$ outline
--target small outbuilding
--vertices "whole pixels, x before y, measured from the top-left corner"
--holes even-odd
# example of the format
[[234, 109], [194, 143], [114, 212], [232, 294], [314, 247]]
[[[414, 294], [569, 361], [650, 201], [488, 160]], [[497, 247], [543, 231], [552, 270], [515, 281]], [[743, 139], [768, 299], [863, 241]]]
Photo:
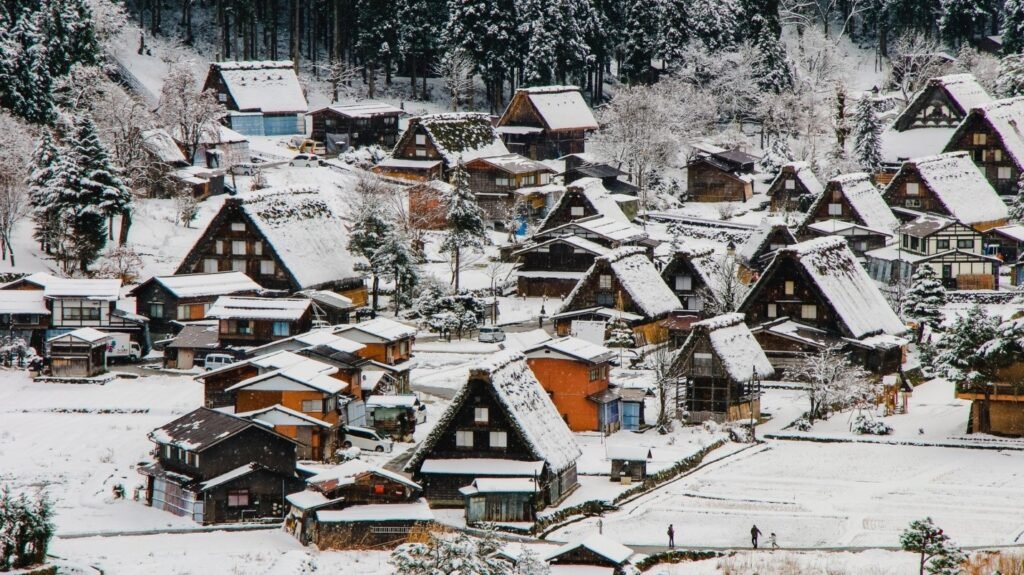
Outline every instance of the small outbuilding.
[[531, 522], [535, 520], [539, 497], [539, 492], [536, 480], [532, 478], [509, 477], [507, 478], [477, 478], [468, 486], [460, 488], [459, 492], [465, 497], [465, 516], [467, 525], [485, 522]]
[[649, 448], [640, 446], [607, 446], [606, 451], [607, 457], [611, 462], [610, 479], [614, 482], [620, 481], [626, 483], [645, 480], [647, 476], [647, 465], [651, 460], [653, 456], [652, 452]]
[[111, 335], [92, 328], [81, 328], [54, 337], [47, 340], [51, 362], [51, 374], [55, 377], [72, 377], [83, 378], [96, 376], [107, 370], [106, 354], [108, 343], [113, 339]]

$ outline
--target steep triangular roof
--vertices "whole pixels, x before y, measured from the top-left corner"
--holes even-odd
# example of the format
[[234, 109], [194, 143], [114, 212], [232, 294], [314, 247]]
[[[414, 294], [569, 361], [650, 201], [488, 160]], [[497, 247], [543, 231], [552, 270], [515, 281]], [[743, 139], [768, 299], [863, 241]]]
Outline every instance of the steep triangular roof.
[[[912, 159], [904, 163], [901, 172], [909, 168], [915, 168], [923, 181], [953, 218], [968, 225], [1005, 220], [1009, 217], [1007, 206], [1000, 198], [995, 190], [974, 163], [966, 150]], [[898, 173], [882, 195], [888, 196], [891, 189], [900, 182]]]
[[928, 105], [931, 100], [931, 93], [935, 90], [941, 90], [960, 118], [966, 116], [972, 108], [983, 105], [993, 100], [979, 83], [973, 74], [965, 73], [931, 78], [924, 87], [914, 97], [893, 123], [893, 127], [899, 131], [906, 130], [923, 107]]
[[629, 295], [636, 307], [648, 318], [655, 318], [681, 307], [678, 298], [661, 278], [660, 274], [642, 247], [628, 246], [616, 249], [604, 256], [598, 257], [586, 274], [567, 297], [561, 311], [563, 312], [587, 306], [573, 305], [587, 282], [596, 281], [596, 276], [604, 269], [610, 268], [620, 285]]
[[308, 105], [303, 90], [295, 71], [292, 61], [229, 61], [212, 63], [210, 73], [219, 73], [239, 111], [256, 111], [266, 113], [307, 113]]
[[602, 180], [595, 178], [581, 178], [568, 185], [565, 193], [561, 196], [556, 204], [552, 206], [544, 220], [538, 225], [538, 231], [546, 231], [553, 216], [572, 200], [573, 196], [581, 196], [592, 209], [594, 213], [585, 215], [581, 217], [591, 217], [599, 215], [624, 224], [631, 224], [630, 220], [617, 201], [612, 193], [604, 187]]
[[743, 313], [729, 313], [691, 324], [691, 332], [673, 360], [673, 364], [685, 360], [692, 354], [699, 339], [707, 336], [713, 351], [732, 380], [742, 382], [750, 381], [752, 377], [768, 378], [774, 374], [774, 369], [762, 348], [744, 322]]
[[250, 428], [254, 428], [273, 436], [280, 437], [292, 443], [298, 442], [280, 434], [263, 424], [205, 407], [201, 407], [152, 431], [148, 438], [161, 445], [170, 445], [190, 451], [201, 452]]
[[955, 132], [946, 147], [945, 151], [956, 151], [956, 147], [966, 131], [977, 121], [987, 123], [1000, 139], [1006, 151], [1018, 167], [1024, 166], [1024, 135], [1021, 130], [1024, 130], [1024, 96], [1004, 99], [994, 100], [982, 105], [974, 107]]
[[495, 398], [533, 457], [546, 463], [554, 474], [574, 465], [582, 453], [571, 432], [539, 382], [526, 364], [524, 356], [519, 352], [507, 350], [498, 353], [470, 368], [468, 380], [456, 394], [450, 405], [431, 432], [415, 451], [405, 467], [405, 471], [414, 471], [432, 451], [448, 429], [454, 418], [470, 395], [472, 381], [483, 381], [492, 391]]
[[598, 124], [590, 108], [586, 103], [578, 87], [574, 86], [545, 86], [519, 89], [516, 93], [498, 122], [498, 126], [514, 124], [507, 117], [514, 104], [522, 104], [515, 99], [525, 98], [547, 130], [553, 131], [570, 130], [594, 130], [598, 128]]
[[506, 155], [510, 153], [491, 123], [489, 115], [482, 113], [445, 113], [419, 116], [410, 120], [410, 125], [407, 131], [412, 134], [415, 124], [422, 126], [438, 151], [444, 157], [446, 165], [450, 167], [456, 165], [459, 161], [466, 162], [477, 158]]
[[877, 286], [858, 262], [844, 239], [837, 236], [827, 236], [806, 241], [781, 249], [760, 277], [740, 307], [740, 312], [745, 312], [766, 285], [774, 280], [775, 271], [787, 260], [795, 261], [805, 273], [808, 281], [812, 282], [845, 330], [844, 336], [860, 339], [868, 336], [881, 334], [898, 335], [908, 330], [892, 309]]
[[749, 267], [753, 267], [759, 258], [769, 251], [771, 239], [780, 237], [788, 246], [797, 243], [796, 237], [791, 233], [783, 218], [764, 218], [737, 252], [737, 257], [741, 263]]
[[793, 162], [783, 165], [779, 172], [773, 180], [769, 187], [769, 190], [775, 190], [777, 182], [791, 172], [797, 180], [801, 183], [810, 195], [817, 197], [824, 190], [824, 186], [813, 172], [809, 162]]
[[839, 175], [829, 181], [824, 192], [819, 196], [809, 210], [805, 226], [816, 215], [822, 203], [831, 201], [830, 191], [837, 187], [846, 199], [859, 219], [861, 224], [871, 228], [883, 231], [892, 231], [900, 224], [889, 207], [885, 202], [878, 188], [872, 183], [870, 174], [861, 172]]

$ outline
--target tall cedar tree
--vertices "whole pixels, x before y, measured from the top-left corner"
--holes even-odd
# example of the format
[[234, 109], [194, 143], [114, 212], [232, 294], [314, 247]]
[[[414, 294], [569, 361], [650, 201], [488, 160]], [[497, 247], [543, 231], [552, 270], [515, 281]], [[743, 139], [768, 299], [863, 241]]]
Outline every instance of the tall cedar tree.
[[368, 193], [363, 193], [356, 207], [355, 220], [351, 227], [348, 248], [353, 253], [366, 259], [365, 270], [371, 274], [372, 309], [376, 311], [378, 307], [380, 277], [385, 274], [384, 256], [382, 252], [387, 238], [395, 234], [394, 225], [388, 217], [386, 209], [378, 196]]
[[63, 166], [62, 150], [55, 144], [50, 129], [44, 129], [40, 141], [35, 150], [32, 160], [32, 170], [28, 180], [30, 202], [33, 208], [33, 219], [35, 223], [34, 237], [46, 253], [51, 253], [57, 233], [58, 212], [57, 201], [60, 192], [59, 187], [63, 177], [60, 171]]
[[715, 52], [730, 49], [736, 45], [738, 39], [740, 8], [736, 0], [693, 0], [687, 7], [688, 13], [687, 22], [690, 27], [691, 39], [701, 42], [708, 51]]
[[995, 88], [996, 94], [1002, 98], [1010, 98], [1024, 95], [1024, 54], [1008, 54], [1000, 59]]
[[469, 175], [460, 161], [453, 172], [452, 177], [453, 190], [447, 199], [447, 231], [441, 246], [442, 251], [453, 254], [454, 261], [453, 270], [453, 281], [454, 289], [457, 293], [460, 288], [461, 256], [464, 249], [471, 248], [481, 248], [487, 240], [483, 212], [469, 186]]
[[942, 0], [942, 12], [939, 22], [939, 28], [945, 40], [954, 46], [958, 46], [974, 37], [980, 26], [982, 26], [990, 16], [986, 7], [978, 0]]
[[940, 342], [940, 348], [936, 360], [938, 374], [955, 383], [958, 389], [979, 390], [987, 395], [978, 405], [978, 427], [974, 432], [987, 433], [991, 430], [988, 395], [992, 389], [989, 383], [994, 381], [996, 369], [1000, 366], [997, 358], [983, 352], [983, 346], [998, 336], [999, 320], [985, 313], [979, 306], [975, 305], [969, 309], [966, 315], [957, 318], [949, 328]]
[[1024, 51], [1024, 0], [1006, 0], [1003, 11], [1003, 18], [1001, 31], [1003, 44], [1003, 54], [1018, 54]]
[[634, 0], [627, 6], [625, 24], [623, 30], [621, 73], [624, 81], [632, 84], [648, 82], [651, 78], [651, 61], [655, 54], [658, 47], [658, 31], [661, 20], [661, 3], [657, 0]]
[[792, 88], [793, 84], [793, 78], [784, 47], [773, 27], [759, 15], [754, 15], [752, 19], [754, 23], [752, 27], [760, 30], [754, 40], [756, 55], [753, 73], [759, 87], [763, 90], [779, 94]]
[[419, 282], [418, 261], [412, 250], [409, 238], [405, 236], [397, 226], [393, 226], [390, 232], [385, 236], [378, 252], [379, 261], [382, 269], [382, 277], [394, 283], [393, 301], [395, 314], [399, 312], [403, 303], [411, 302], [411, 294]]
[[936, 276], [934, 269], [929, 265], [921, 265], [914, 273], [911, 285], [904, 296], [903, 305], [903, 313], [904, 317], [918, 321], [922, 326], [926, 324], [934, 328], [938, 326], [942, 319], [942, 308], [946, 302], [946, 291], [941, 282]]
[[443, 0], [399, 0], [397, 12], [397, 42], [398, 50], [407, 60], [412, 91], [415, 95], [417, 75], [422, 72], [422, 85], [421, 98], [427, 99], [427, 79], [430, 62], [443, 50], [442, 39], [444, 27], [447, 20], [447, 3]]
[[122, 215], [122, 226], [119, 243], [124, 244], [127, 240], [128, 229], [131, 221], [132, 197], [131, 193], [120, 177], [118, 168], [115, 167], [105, 146], [99, 139], [96, 126], [87, 115], [78, 119], [75, 139], [76, 153], [79, 160], [79, 169], [83, 178], [82, 185], [89, 190], [88, 195], [97, 197], [97, 210], [109, 220], [109, 239], [114, 240], [112, 225], [114, 216]]
[[869, 95], [864, 94], [858, 103], [854, 120], [854, 154], [862, 169], [871, 173], [877, 172], [880, 168], [882, 163], [880, 138], [881, 134], [880, 124], [875, 113], [874, 104]]
[[503, 102], [503, 85], [506, 78], [510, 77], [523, 58], [518, 53], [518, 23], [515, 0], [449, 0], [449, 19], [445, 37], [450, 47], [459, 47], [465, 50], [473, 60], [476, 72], [484, 79], [492, 113], [496, 113]]
[[376, 89], [376, 77], [378, 70], [390, 66], [392, 59], [397, 53], [397, 31], [391, 0], [356, 0], [357, 31], [355, 39], [354, 51], [364, 66], [366, 72], [369, 98], [375, 97]]
[[58, 240], [59, 250], [58, 257], [62, 259], [66, 271], [70, 271], [70, 264], [76, 262], [82, 272], [87, 272], [89, 265], [97, 259], [106, 242], [108, 212], [104, 204], [111, 178], [101, 170], [94, 170], [90, 160], [82, 155], [94, 149], [92, 145], [84, 145], [82, 138], [95, 139], [95, 129], [89, 119], [85, 118], [74, 129], [74, 141], [66, 149], [60, 172], [61, 178], [55, 203], [59, 219]]

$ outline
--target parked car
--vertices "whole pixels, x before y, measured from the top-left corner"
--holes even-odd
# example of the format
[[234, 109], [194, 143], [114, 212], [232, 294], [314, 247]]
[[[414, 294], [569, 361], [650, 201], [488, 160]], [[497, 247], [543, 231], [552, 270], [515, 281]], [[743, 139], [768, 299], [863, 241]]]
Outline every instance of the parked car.
[[316, 167], [320, 165], [321, 161], [318, 155], [312, 154], [299, 154], [291, 159], [288, 166], [297, 167]]
[[478, 341], [486, 343], [497, 343], [505, 341], [506, 336], [502, 328], [494, 326], [487, 327], [480, 327], [479, 330]]
[[341, 428], [345, 435], [344, 440], [342, 444], [344, 448], [349, 448], [354, 446], [364, 450], [390, 453], [393, 448], [393, 441], [379, 434], [375, 429], [352, 426], [346, 426]]
[[204, 359], [204, 367], [207, 371], [216, 369], [235, 363], [235, 359], [232, 355], [226, 354], [219, 354], [215, 353], [206, 355]]

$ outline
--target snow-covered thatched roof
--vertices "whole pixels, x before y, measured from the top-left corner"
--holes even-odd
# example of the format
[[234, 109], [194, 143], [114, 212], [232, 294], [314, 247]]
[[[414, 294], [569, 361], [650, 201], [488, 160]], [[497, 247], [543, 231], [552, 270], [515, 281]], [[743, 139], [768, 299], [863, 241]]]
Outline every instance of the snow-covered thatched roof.
[[959, 126], [947, 145], [946, 151], [952, 151], [971, 122], [971, 118], [980, 117], [984, 119], [1000, 139], [1006, 151], [1011, 157], [1017, 166], [1024, 166], [1024, 134], [1020, 133], [1024, 126], [1024, 96], [1004, 99], [994, 100], [979, 106], [974, 107], [967, 118]]
[[155, 129], [147, 130], [140, 133], [143, 147], [161, 162], [171, 165], [185, 164], [189, 163], [181, 150], [177, 145], [169, 132], [161, 127]]
[[766, 217], [757, 227], [737, 252], [737, 259], [749, 267], [754, 265], [759, 257], [771, 250], [768, 241], [781, 234], [786, 245], [796, 244], [796, 238], [789, 229], [782, 218]]
[[608, 190], [601, 179], [588, 177], [577, 180], [568, 185], [565, 192], [554, 206], [549, 210], [548, 214], [538, 227], [539, 230], [546, 231], [549, 219], [557, 212], [561, 211], [561, 206], [572, 202], [575, 196], [582, 195], [593, 208], [597, 214], [589, 214], [585, 217], [592, 218], [596, 215], [627, 225], [632, 225], [629, 217], [623, 210], [616, 195]]
[[824, 186], [813, 172], [809, 162], [799, 161], [801, 162], [793, 162], [783, 165], [778, 174], [769, 187], [773, 189], [778, 181], [789, 173], [792, 173], [796, 179], [800, 182], [811, 196], [817, 197], [824, 190]]
[[307, 113], [308, 105], [302, 87], [294, 70], [293, 61], [233, 61], [211, 63], [211, 72], [218, 71], [239, 111], [246, 112], [281, 113]]
[[696, 343], [701, 337], [707, 337], [713, 351], [721, 363], [723, 368], [732, 380], [742, 382], [750, 381], [752, 377], [768, 378], [774, 374], [774, 369], [762, 348], [744, 322], [744, 314], [730, 313], [694, 323], [691, 327], [692, 331], [678, 353], [677, 358], [685, 358], [692, 354]]
[[303, 185], [265, 190], [227, 199], [223, 209], [236, 204], [258, 229], [273, 249], [286, 273], [291, 276], [299, 289], [307, 289], [358, 276], [353, 267], [353, 258], [346, 248], [348, 244], [348, 227], [344, 216], [349, 212], [339, 191], [326, 192], [314, 185]]
[[892, 231], [900, 224], [884, 200], [879, 190], [872, 182], [870, 174], [862, 172], [839, 175], [832, 179], [826, 187], [826, 191], [820, 195], [808, 212], [808, 217], [815, 217], [822, 202], [832, 202], [829, 189], [838, 188], [846, 199], [854, 212], [865, 226], [882, 231]]
[[432, 451], [443, 435], [456, 431], [449, 426], [469, 397], [473, 381], [482, 381], [492, 392], [497, 404], [503, 408], [510, 423], [533, 457], [546, 463], [552, 473], [558, 473], [574, 465], [582, 453], [574, 437], [541, 385], [526, 364], [524, 356], [519, 352], [507, 350], [493, 355], [470, 368], [468, 380], [456, 394], [451, 404], [428, 436], [417, 449], [405, 467], [406, 471], [414, 471]]
[[892, 309], [877, 286], [858, 262], [844, 239], [837, 236], [827, 236], [806, 241], [781, 249], [751, 292], [752, 297], [763, 283], [772, 280], [773, 269], [788, 259], [793, 259], [800, 265], [847, 331], [844, 335], [858, 339], [877, 334], [900, 335], [908, 330]]
[[269, 298], [226, 296], [219, 296], [206, 314], [207, 318], [224, 320], [229, 319], [291, 321], [299, 321], [311, 306], [311, 300], [303, 298]]
[[602, 270], [610, 268], [620, 287], [629, 295], [637, 309], [650, 319], [666, 314], [675, 309], [682, 307], [677, 297], [665, 282], [661, 279], [660, 274], [652, 262], [647, 256], [644, 248], [635, 246], [627, 246], [616, 249], [604, 256], [598, 257], [585, 276], [567, 297], [561, 311], [566, 312], [583, 307], [575, 302], [588, 282], [597, 281], [596, 277]]
[[[909, 160], [904, 164], [904, 169], [915, 168], [923, 181], [954, 219], [968, 225], [1005, 220], [1009, 217], [1007, 206], [1000, 198], [995, 190], [974, 163], [966, 151], [948, 153]], [[898, 185], [900, 181], [898, 175], [885, 193], [889, 194], [893, 185]]]
[[[244, 273], [231, 271], [226, 272], [186, 274], [167, 276], [155, 276], [151, 281], [158, 283], [177, 298], [189, 298], [220, 295], [228, 295], [243, 292], [259, 293], [264, 289]], [[138, 292], [136, 287], [133, 293]]]
[[419, 116], [410, 120], [410, 133], [416, 124], [422, 126], [438, 151], [444, 158], [446, 165], [453, 166], [460, 162], [467, 162], [478, 158], [506, 155], [510, 153], [491, 123], [489, 115], [482, 113], [444, 113]]
[[560, 557], [581, 548], [585, 549], [617, 565], [624, 565], [635, 553], [632, 549], [598, 533], [581, 540], [570, 542], [550, 553], [545, 557], [545, 561], [556, 561]]
[[[965, 73], [936, 77], [929, 79], [925, 87], [916, 94], [905, 109], [900, 114], [893, 123], [894, 130], [901, 131], [906, 131], [918, 115], [923, 115], [924, 109], [932, 103], [931, 95], [935, 89], [945, 92], [958, 117], [965, 116], [971, 109], [985, 104], [992, 101], [991, 97], [979, 83], [973, 74]], [[917, 128], [928, 130], [932, 128]]]

